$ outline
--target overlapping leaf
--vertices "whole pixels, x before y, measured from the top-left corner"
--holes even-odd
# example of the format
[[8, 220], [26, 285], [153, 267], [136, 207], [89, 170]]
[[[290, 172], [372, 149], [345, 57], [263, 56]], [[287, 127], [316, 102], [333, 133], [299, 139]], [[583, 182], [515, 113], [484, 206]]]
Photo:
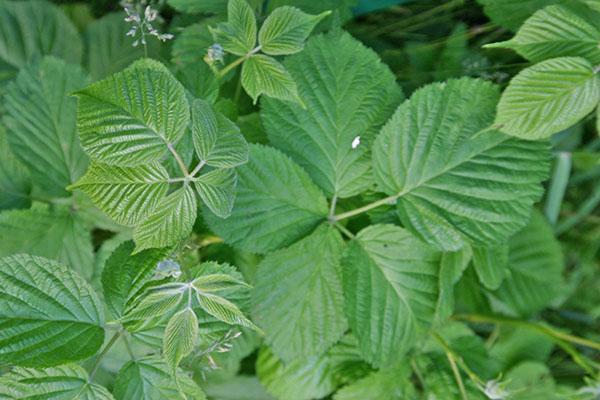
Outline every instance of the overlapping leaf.
[[228, 21], [224, 23], [219, 24], [216, 28], [212, 28], [211, 31], [217, 43], [221, 44], [226, 51], [238, 55], [243, 56], [252, 51], [256, 43], [257, 35], [257, 29], [256, 18], [252, 9], [246, 0], [229, 0], [227, 7]]
[[259, 96], [263, 94], [269, 97], [292, 102], [298, 103], [304, 106], [303, 102], [298, 93], [296, 83], [290, 74], [283, 65], [273, 58], [262, 54], [255, 54], [246, 60], [242, 67], [241, 83], [256, 105]]
[[224, 219], [229, 216], [233, 207], [235, 198], [235, 192], [237, 181], [237, 175], [234, 169], [217, 169], [200, 175], [194, 182], [195, 187], [200, 197], [206, 206], [216, 215]]
[[16, 158], [9, 147], [3, 127], [0, 125], [0, 210], [20, 208], [27, 208], [31, 205], [30, 194], [32, 189], [31, 180], [28, 171]]
[[190, 353], [194, 348], [198, 340], [198, 319], [191, 307], [187, 307], [173, 315], [166, 326], [163, 341], [163, 355], [173, 375], [176, 375], [177, 368], [182, 359]]

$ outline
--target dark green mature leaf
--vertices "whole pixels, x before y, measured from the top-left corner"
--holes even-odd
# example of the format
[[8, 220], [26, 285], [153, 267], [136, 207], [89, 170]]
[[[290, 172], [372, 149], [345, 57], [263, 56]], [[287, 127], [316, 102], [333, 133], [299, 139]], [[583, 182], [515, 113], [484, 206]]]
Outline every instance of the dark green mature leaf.
[[[305, 169], [328, 196], [348, 197], [358, 194], [371, 184], [370, 144], [380, 128], [389, 117], [402, 98], [402, 92], [396, 84], [394, 75], [379, 59], [376, 54], [346, 33], [332, 33], [311, 39], [302, 53], [287, 59], [285, 64], [297, 85], [307, 108], [303, 109], [292, 103], [269, 99], [264, 100], [264, 107], [261, 115], [271, 143], [288, 154]], [[358, 137], [361, 143], [353, 149], [353, 141]]]
[[477, 0], [484, 8], [485, 13], [489, 16], [492, 21], [499, 25], [512, 31], [516, 31], [521, 25], [528, 18], [538, 10], [550, 5], [555, 4], [572, 2], [572, 0]]
[[473, 253], [472, 247], [467, 245], [456, 252], [446, 252], [442, 254], [439, 272], [439, 295], [436, 308], [436, 321], [441, 324], [445, 324], [447, 319], [451, 316], [454, 311], [455, 303], [455, 296], [454, 287], [458, 282], [472, 259]]
[[104, 331], [102, 327], [104, 320], [102, 306], [92, 288], [74, 272], [55, 262], [44, 258], [21, 254], [0, 258], [0, 365], [14, 365], [30, 367], [48, 367], [86, 358], [94, 354], [102, 345], [104, 338]]
[[510, 274], [504, 281], [498, 290], [492, 293], [491, 297], [497, 301], [497, 308], [501, 311], [524, 316], [528, 316], [541, 310], [547, 306], [565, 290], [562, 275], [564, 267], [564, 260], [560, 245], [554, 237], [551, 227], [539, 212], [535, 212], [528, 226], [513, 237], [509, 243], [509, 255], [508, 266]]
[[263, 52], [270, 55], [283, 55], [296, 53], [302, 50], [304, 46], [304, 42], [314, 28], [320, 21], [331, 13], [331, 11], [327, 11], [317, 15], [310, 15], [303, 12], [299, 9], [295, 7], [284, 6], [276, 9], [269, 15], [261, 27], [258, 37], [259, 44]]
[[78, 92], [79, 104], [77, 122], [82, 145], [91, 158], [101, 162], [123, 166], [133, 166], [158, 161], [166, 155], [168, 145], [173, 145], [183, 136], [189, 121], [189, 108], [183, 87], [170, 73], [164, 65], [152, 60], [146, 59], [137, 61], [125, 70], [85, 88]]
[[256, 18], [252, 9], [246, 0], [229, 0], [227, 7], [228, 21], [225, 23], [219, 23], [216, 28], [210, 29], [216, 42], [223, 46], [226, 51], [238, 55], [243, 56], [253, 50], [257, 39], [257, 29]]
[[304, 170], [282, 153], [272, 148], [258, 145], [250, 145], [250, 161], [237, 169], [238, 175], [237, 197], [230, 217], [225, 220], [206, 214], [206, 218], [212, 230], [224, 238], [227, 243], [248, 251], [263, 253], [289, 245], [311, 232], [316, 226], [326, 218], [328, 211], [326, 199]]
[[185, 183], [183, 187], [173, 192], [159, 202], [154, 210], [143, 220], [136, 226], [133, 236], [136, 243], [136, 253], [144, 249], [151, 248], [167, 247], [175, 244], [184, 239], [191, 233], [197, 214], [197, 200], [191, 184]]
[[204, 0], [200, 1], [196, 0], [167, 0], [167, 3], [178, 11], [191, 14], [204, 13], [224, 14], [227, 9], [228, 0]]
[[148, 215], [166, 195], [169, 188], [169, 176], [164, 167], [158, 163], [150, 163], [133, 167], [121, 167], [93, 162], [90, 166], [85, 175], [68, 189], [79, 189], [89, 196], [96, 206], [118, 223], [129, 226], [135, 225]]
[[512, 79], [499, 102], [495, 124], [501, 127], [502, 131], [510, 135], [529, 140], [535, 140], [548, 137], [573, 125], [595, 109], [600, 99], [600, 79], [594, 71], [594, 66], [584, 58], [578, 57], [561, 57], [544, 61], [522, 71]]
[[340, 259], [343, 251], [344, 243], [339, 233], [331, 226], [322, 226], [309, 236], [287, 248], [270, 254], [259, 264], [253, 297], [253, 311], [254, 321], [266, 331], [266, 341], [277, 356], [287, 362], [299, 357], [323, 354], [331, 346], [340, 339], [347, 327], [343, 309], [344, 303], [341, 276]]
[[149, 356], [133, 361], [131, 361], [124, 365], [117, 376], [114, 389], [114, 395], [117, 400], [161, 400], [165, 399], [182, 400], [204, 400], [205, 397], [202, 391], [191, 378], [181, 371], [177, 372], [177, 381], [168, 371], [168, 367], [163, 360], [156, 356]]
[[200, 197], [206, 206], [216, 215], [222, 218], [226, 218], [230, 215], [234, 204], [235, 196], [235, 190], [237, 183], [237, 175], [234, 169], [216, 169], [201, 175], [194, 182], [195, 187]]
[[143, 293], [146, 284], [153, 276], [157, 270], [157, 264], [166, 257], [168, 253], [168, 249], [149, 249], [133, 255], [135, 245], [131, 240], [120, 245], [110, 256], [107, 260], [102, 273], [102, 286], [106, 305], [113, 318], [119, 318], [123, 315], [124, 309]]
[[88, 83], [86, 75], [78, 66], [70, 65], [59, 59], [47, 57], [21, 71], [14, 82], [7, 87], [4, 102], [6, 112], [3, 121], [7, 128], [6, 137], [14, 154], [28, 169], [35, 187], [46, 197], [68, 197], [65, 187], [76, 180], [84, 171], [88, 161], [80, 146], [76, 131], [76, 100], [68, 96]]
[[295, 81], [285, 67], [272, 57], [260, 54], [255, 54], [246, 60], [242, 67], [241, 81], [244, 88], [255, 104], [256, 104], [259, 96], [263, 94], [269, 97], [292, 102], [298, 103], [304, 106], [303, 102], [299, 95]]
[[[494, 117], [494, 111], [498, 97], [498, 89], [493, 85], [483, 81], [466, 78], [426, 86], [414, 93], [410, 100], [402, 104], [376, 140], [373, 151], [374, 170], [379, 189], [389, 195], [397, 197], [400, 218], [405, 226], [431, 244], [448, 251], [459, 250], [467, 240], [484, 245], [504, 241], [526, 224], [532, 205], [542, 194], [541, 182], [547, 177], [549, 169], [549, 154], [546, 142], [530, 142], [511, 138], [498, 131], [488, 128]], [[518, 174], [514, 171], [527, 171], [527, 174]]]
[[538, 11], [520, 28], [515, 37], [508, 41], [492, 44], [485, 47], [492, 48], [509, 48], [514, 50], [524, 57], [533, 62], [539, 62], [551, 58], [567, 56], [577, 56], [585, 58], [594, 64], [600, 63], [600, 50], [598, 46], [600, 39], [600, 29], [597, 22], [599, 14], [580, 4], [550, 6]]
[[440, 254], [401, 228], [391, 225], [373, 225], [361, 231], [351, 243], [343, 260], [343, 283], [346, 302], [346, 314], [353, 333], [357, 338], [364, 358], [375, 366], [390, 365], [411, 348], [417, 340], [419, 333], [428, 328], [434, 316], [439, 291], [438, 282]]
[[366, 377], [340, 389], [334, 396], [334, 400], [353, 400], [376, 399], [408, 399], [416, 397], [415, 389], [410, 380], [411, 371], [407, 364], [400, 367], [380, 370], [372, 373]]
[[100, 385], [90, 382], [88, 374], [83, 368], [78, 365], [72, 364], [65, 365], [41, 370], [21, 368], [17, 368], [0, 378], [0, 394], [5, 390], [5, 384], [10, 387], [9, 392], [11, 396], [5, 398], [10, 399], [40, 399], [75, 400], [115, 400], [107, 389]]
[[0, 126], [0, 210], [22, 208], [29, 208], [31, 204], [30, 196], [32, 188], [31, 181], [28, 171], [16, 158], [13, 154], [6, 139], [6, 134], [2, 126]]
[[86, 278], [90, 278], [93, 273], [93, 252], [92, 239], [87, 224], [75, 213], [65, 207], [59, 207], [51, 208], [42, 206], [26, 210], [13, 210], [0, 213], [0, 256], [4, 256], [19, 253], [25, 253], [44, 257], [59, 261]]
[[0, 59], [12, 67], [17, 69], [23, 67], [37, 56], [52, 55], [63, 59], [71, 63], [79, 64], [83, 51], [81, 39], [75, 27], [58, 7], [46, 1], [14, 1], [0, 0]]
[[214, 40], [208, 28], [207, 21], [190, 25], [184, 28], [174, 39], [172, 49], [172, 56], [171, 60], [173, 64], [179, 67], [187, 65], [196, 65], [201, 62], [205, 64], [204, 59], [210, 46], [214, 44]]

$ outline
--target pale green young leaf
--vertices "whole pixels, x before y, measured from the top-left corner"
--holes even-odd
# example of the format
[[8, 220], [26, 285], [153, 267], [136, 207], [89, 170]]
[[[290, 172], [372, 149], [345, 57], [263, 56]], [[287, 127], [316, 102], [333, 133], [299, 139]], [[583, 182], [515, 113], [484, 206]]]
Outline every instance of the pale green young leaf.
[[580, 4], [570, 4], [549, 6], [537, 12], [525, 22], [514, 37], [508, 41], [487, 45], [488, 48], [511, 48], [527, 59], [533, 62], [539, 62], [547, 59], [566, 56], [576, 56], [585, 58], [595, 65], [600, 63], [600, 49], [598, 45], [600, 41], [600, 28], [597, 22], [600, 14]]
[[257, 27], [256, 18], [252, 9], [246, 0], [229, 0], [227, 8], [228, 22], [218, 24], [216, 28], [211, 28], [211, 32], [216, 42], [220, 44], [226, 51], [238, 55], [243, 56], [252, 51], [256, 43], [257, 37]]
[[204, 275], [197, 278], [192, 281], [192, 285], [197, 289], [203, 292], [212, 292], [219, 291], [235, 287], [242, 286], [250, 287], [247, 283], [240, 279], [234, 276], [224, 273], [213, 273], [215, 274]]
[[480, 281], [486, 288], [493, 290], [498, 289], [504, 279], [509, 273], [507, 268], [509, 253], [508, 245], [502, 244], [493, 246], [485, 247], [473, 247], [473, 265]]
[[[297, 85], [307, 108], [303, 109], [292, 103], [271, 99], [264, 99], [261, 114], [270, 142], [275, 146], [288, 154], [307, 171], [328, 196], [348, 197], [356, 195], [372, 184], [370, 149], [371, 144], [382, 125], [387, 121], [402, 99], [402, 93], [388, 67], [381, 63], [376, 53], [366, 47], [346, 33], [332, 33], [312, 38], [302, 53], [286, 59], [285, 64]], [[357, 146], [352, 146], [357, 137], [360, 142]]]
[[82, 191], [89, 196], [96, 206], [118, 223], [128, 226], [135, 225], [147, 216], [167, 194], [169, 187], [168, 181], [169, 177], [164, 167], [157, 162], [131, 167], [122, 167], [92, 162], [85, 175], [74, 184], [69, 187], [70, 190], [77, 189]]
[[510, 272], [498, 289], [491, 294], [494, 306], [500, 311], [519, 316], [529, 316], [541, 310], [550, 304], [562, 294], [565, 289], [564, 282], [562, 275], [565, 265], [564, 259], [560, 245], [555, 238], [550, 226], [541, 213], [535, 212], [528, 226], [509, 240], [508, 268]]
[[[493, 120], [499, 89], [490, 83], [468, 78], [429, 85], [415, 92], [411, 98], [400, 106], [393, 117], [384, 127], [373, 148], [373, 157], [375, 176], [379, 189], [389, 195], [397, 196], [399, 216], [405, 227], [436, 247], [448, 251], [457, 251], [468, 241], [485, 245], [504, 241], [526, 224], [533, 204], [542, 194], [541, 182], [548, 177], [550, 156], [547, 142], [531, 142], [512, 138], [496, 130], [488, 128]], [[527, 171], [527, 174], [516, 174], [515, 171]]]
[[59, 261], [78, 273], [86, 279], [92, 278], [94, 257], [91, 234], [89, 228], [79, 215], [64, 207], [37, 206], [31, 209], [23, 210], [13, 210], [0, 213], [0, 256], [5, 256], [20, 253], [40, 256]]
[[170, 369], [173, 376], [176, 376], [177, 367], [183, 358], [192, 352], [198, 340], [198, 319], [195, 313], [189, 306], [172, 316], [167, 324], [164, 335], [163, 342], [163, 355]]
[[197, 155], [201, 162], [207, 165], [219, 168], [231, 168], [246, 163], [248, 159], [248, 146], [243, 136], [236, 125], [219, 112], [214, 111], [208, 103], [199, 99], [195, 99], [192, 105], [191, 114], [191, 129], [194, 146]]
[[207, 313], [221, 321], [231, 325], [238, 325], [253, 329], [259, 332], [263, 332], [255, 324], [251, 322], [235, 304], [225, 298], [206, 292], [196, 292], [196, 298], [201, 308]]
[[160, 261], [166, 258], [168, 251], [167, 249], [149, 249], [136, 254], [132, 254], [134, 250], [134, 244], [131, 240], [122, 244], [114, 250], [106, 262], [103, 269], [101, 278], [104, 297], [107, 308], [114, 318], [120, 318], [123, 314], [125, 308], [141, 295], [148, 281], [152, 279], [157, 270], [157, 266]]
[[3, 127], [0, 124], [0, 210], [25, 208], [29, 208], [31, 205], [30, 197], [32, 188], [30, 175], [26, 168], [13, 154], [6, 139], [6, 134]]
[[267, 18], [261, 27], [258, 36], [259, 45], [264, 53], [271, 55], [283, 55], [297, 53], [303, 49], [304, 43], [314, 28], [320, 21], [331, 13], [329, 10], [318, 15], [313, 15], [307, 14], [295, 7], [284, 6], [275, 9]]
[[3, 121], [7, 129], [6, 138], [14, 154], [29, 171], [35, 188], [45, 197], [66, 197], [70, 194], [64, 188], [76, 180], [85, 170], [88, 160], [79, 143], [76, 128], [76, 100], [68, 95], [87, 84], [87, 77], [80, 67], [67, 64], [63, 61], [52, 57], [48, 57], [21, 70], [15, 81], [8, 85], [4, 98], [5, 115]]
[[26, 1], [8, 1], [2, 0], [0, 4], [0, 60], [16, 69], [22, 68], [36, 57], [47, 55], [52, 55], [74, 64], [79, 64], [83, 51], [82, 41], [76, 29], [71, 22], [57, 6], [45, 1], [32, 0]]
[[347, 328], [347, 323], [345, 318], [340, 259], [344, 248], [344, 243], [339, 233], [330, 226], [324, 225], [309, 236], [287, 248], [270, 254], [259, 264], [252, 301], [254, 321], [266, 331], [266, 341], [277, 356], [286, 362], [301, 357], [323, 354], [330, 347], [339, 340]]
[[203, 202], [210, 210], [213, 213], [219, 217], [226, 218], [230, 215], [234, 204], [235, 196], [235, 190], [237, 182], [237, 175], [234, 169], [215, 169], [199, 176], [194, 182], [195, 188]]
[[116, 400], [161, 400], [165, 399], [182, 400], [204, 400], [205, 397], [202, 391], [194, 381], [186, 374], [181, 371], [177, 371], [177, 376], [176, 381], [172, 376], [165, 362], [157, 356], [148, 356], [126, 363], [120, 370], [116, 378], [114, 389], [114, 395]]
[[285, 67], [272, 57], [259, 54], [255, 54], [246, 60], [242, 67], [241, 81], [243, 87], [256, 105], [259, 96], [263, 94], [269, 97], [298, 103], [304, 108], [304, 103], [299, 96], [297, 87], [295, 81]]
[[307, 173], [284, 154], [272, 148], [258, 145], [250, 145], [250, 161], [237, 169], [238, 179], [236, 200], [230, 218], [221, 219], [206, 213], [205, 216], [210, 227], [229, 244], [251, 252], [264, 253], [289, 245], [308, 234], [321, 222], [325, 220], [328, 212], [326, 198], [311, 180]]
[[124, 70], [77, 92], [79, 103], [77, 122], [81, 142], [85, 150], [91, 158], [104, 163], [125, 166], [133, 166], [158, 161], [168, 153], [167, 146], [175, 143], [182, 137], [189, 122], [189, 108], [184, 89], [180, 83], [173, 77], [165, 66], [153, 60], [145, 59], [137, 61]]
[[73, 271], [53, 261], [40, 257], [19, 254], [0, 259], [0, 365], [13, 365], [29, 367], [47, 367], [87, 358], [96, 353], [104, 341], [104, 318], [102, 305], [90, 285]]
[[[186, 288], [181, 284], [164, 284], [159, 286], [151, 287], [142, 295], [138, 301], [130, 302], [125, 309], [124, 314], [120, 321], [126, 322], [137, 322], [131, 326], [126, 327], [131, 331], [141, 330], [141, 327], [148, 328], [148, 326], [143, 323], [154, 318], [168, 319], [182, 302], [184, 293], [186, 293]], [[156, 325], [156, 320], [151, 322]]]
[[562, 57], [547, 60], [525, 69], [512, 79], [503, 94], [498, 106], [495, 124], [504, 132], [510, 135], [529, 140], [535, 140], [548, 137], [573, 125], [594, 110], [600, 100], [600, 79], [594, 71], [593, 65], [585, 59], [580, 57]]
[[186, 238], [190, 234], [197, 215], [197, 203], [194, 191], [189, 183], [185, 183], [182, 188], [176, 190], [160, 201], [151, 213], [135, 227], [133, 237], [136, 243], [136, 253], [144, 249], [150, 248], [165, 247], [173, 245]]
[[[2, 379], [10, 383], [12, 395], [6, 399], [40, 399], [75, 400], [115, 400], [107, 389], [100, 385], [90, 382], [88, 374], [81, 366], [74, 364], [68, 364], [56, 367], [43, 369], [20, 368], [16, 368], [7, 374], [2, 376]], [[4, 384], [0, 380], [0, 393], [2, 393]]]
[[346, 303], [346, 314], [353, 333], [357, 338], [364, 358], [375, 366], [390, 365], [413, 346], [421, 333], [428, 329], [434, 315], [439, 292], [438, 281], [440, 254], [401, 228], [391, 225], [373, 225], [360, 232], [350, 244], [343, 260], [343, 284]]

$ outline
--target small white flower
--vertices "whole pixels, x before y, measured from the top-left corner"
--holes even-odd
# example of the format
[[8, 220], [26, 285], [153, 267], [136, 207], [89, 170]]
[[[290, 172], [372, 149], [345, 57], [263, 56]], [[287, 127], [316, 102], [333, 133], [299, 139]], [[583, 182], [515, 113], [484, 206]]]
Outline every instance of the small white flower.
[[126, 34], [126, 36], [132, 36], [132, 37], [136, 35], [137, 29], [135, 26], [131, 28]]
[[487, 381], [483, 390], [485, 395], [491, 400], [503, 400], [507, 398], [510, 394], [503, 386], [498, 380]]
[[360, 136], [356, 136], [353, 140], [351, 145], [352, 149], [356, 149], [360, 144]]
[[153, 21], [157, 18], [158, 14], [158, 10], [153, 9], [149, 6], [147, 6], [144, 13], [145, 17], [145, 20], [149, 22]]
[[161, 261], [157, 264], [155, 272], [155, 278], [161, 279], [168, 277], [178, 278], [181, 274], [181, 268], [178, 263], [171, 259], [168, 259]]

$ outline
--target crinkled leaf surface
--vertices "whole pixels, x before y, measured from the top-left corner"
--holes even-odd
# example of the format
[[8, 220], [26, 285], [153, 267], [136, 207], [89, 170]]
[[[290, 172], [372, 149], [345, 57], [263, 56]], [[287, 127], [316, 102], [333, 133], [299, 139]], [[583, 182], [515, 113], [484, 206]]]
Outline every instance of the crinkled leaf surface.
[[243, 65], [241, 79], [242, 85], [255, 104], [259, 96], [263, 94], [269, 97], [292, 102], [305, 106], [299, 95], [296, 83], [290, 74], [282, 64], [272, 57], [260, 54], [255, 54], [246, 60]]

